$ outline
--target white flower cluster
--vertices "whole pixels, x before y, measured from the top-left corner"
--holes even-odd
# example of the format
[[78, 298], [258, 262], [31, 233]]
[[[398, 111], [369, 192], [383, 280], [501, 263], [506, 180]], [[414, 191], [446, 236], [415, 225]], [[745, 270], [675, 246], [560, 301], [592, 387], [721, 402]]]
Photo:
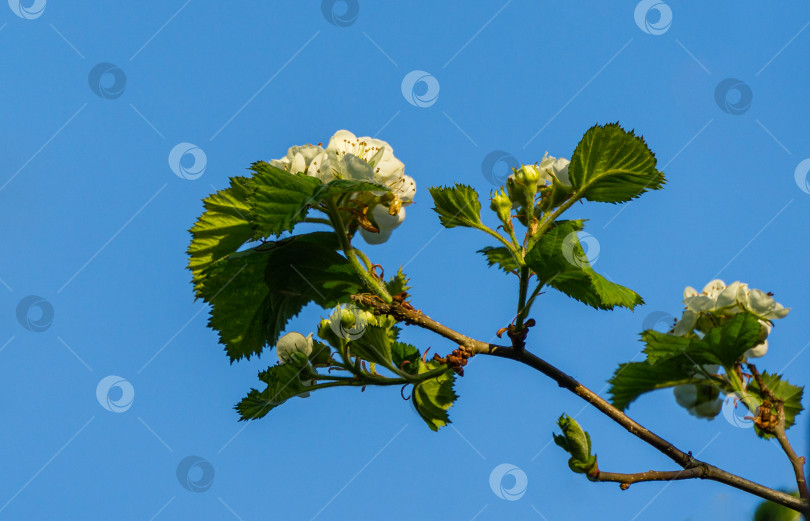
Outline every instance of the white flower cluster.
[[[757, 316], [762, 327], [761, 342], [745, 353], [745, 358], [754, 358], [764, 356], [768, 349], [767, 337], [770, 333], [772, 326], [771, 320], [783, 318], [791, 311], [775, 301], [772, 296], [758, 289], [750, 289], [747, 284], [738, 281], [727, 285], [721, 280], [717, 279], [708, 283], [700, 293], [695, 289], [689, 286], [685, 288], [683, 301], [686, 307], [680, 319], [676, 323], [671, 333], [680, 336], [693, 336], [701, 337], [714, 325], [741, 312], [747, 312]], [[690, 384], [674, 387], [675, 400], [692, 415], [712, 419], [722, 410], [723, 402], [711, 387]], [[715, 365], [703, 365], [702, 370], [709, 374], [716, 373], [720, 367]]]
[[368, 216], [380, 231], [374, 232], [361, 228], [360, 233], [369, 244], [378, 244], [386, 241], [394, 229], [402, 223], [405, 217], [405, 207], [413, 202], [416, 189], [416, 184], [412, 178], [404, 174], [404, 164], [394, 156], [393, 149], [387, 142], [369, 137], [358, 137], [346, 130], [340, 130], [332, 136], [326, 148], [316, 145], [292, 146], [284, 158], [270, 161], [272, 165], [292, 173], [305, 173], [326, 183], [336, 179], [346, 179], [378, 183], [390, 188], [391, 192], [371, 192], [378, 198], [370, 204]]

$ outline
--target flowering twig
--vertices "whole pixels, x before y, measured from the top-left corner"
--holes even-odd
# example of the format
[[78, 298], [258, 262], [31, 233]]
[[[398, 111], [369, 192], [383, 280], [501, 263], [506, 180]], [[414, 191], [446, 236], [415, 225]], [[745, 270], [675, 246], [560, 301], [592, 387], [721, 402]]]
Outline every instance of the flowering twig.
[[[717, 481], [800, 512], [810, 512], [810, 500], [806, 497], [797, 497], [765, 486], [736, 475], [694, 458], [691, 453], [682, 451], [669, 442], [643, 426], [569, 375], [527, 350], [517, 350], [511, 347], [497, 345], [473, 339], [438, 322], [417, 310], [409, 309], [396, 302], [386, 303], [372, 295], [359, 294], [352, 296], [352, 300], [372, 309], [375, 314], [392, 316], [400, 321], [427, 329], [471, 350], [475, 354], [482, 354], [511, 359], [533, 368], [552, 379], [559, 385], [580, 397], [632, 434], [668, 457], [684, 469], [683, 479], [699, 478]], [[602, 477], [621, 476], [626, 480], [630, 475], [606, 474]], [[673, 479], [674, 474], [657, 474], [661, 476], [667, 476]]]

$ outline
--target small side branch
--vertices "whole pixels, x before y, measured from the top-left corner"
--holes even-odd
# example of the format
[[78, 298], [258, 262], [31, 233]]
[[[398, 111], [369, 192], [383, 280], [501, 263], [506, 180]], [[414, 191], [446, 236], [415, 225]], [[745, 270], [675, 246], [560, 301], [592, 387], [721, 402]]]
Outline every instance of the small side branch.
[[701, 467], [695, 467], [677, 471], [650, 471], [632, 474], [616, 473], [599, 471], [595, 476], [588, 476], [592, 481], [603, 482], [615, 482], [620, 483], [621, 490], [627, 490], [631, 484], [642, 482], [655, 481], [671, 481], [691, 479], [704, 478], [705, 470]]

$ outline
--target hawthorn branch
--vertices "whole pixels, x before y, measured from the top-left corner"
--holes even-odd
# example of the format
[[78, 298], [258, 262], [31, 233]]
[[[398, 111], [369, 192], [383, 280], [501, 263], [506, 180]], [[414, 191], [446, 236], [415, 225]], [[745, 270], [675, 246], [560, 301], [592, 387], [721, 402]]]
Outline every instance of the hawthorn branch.
[[810, 512], [810, 501], [805, 497], [799, 498], [754, 482], [726, 471], [694, 458], [690, 452], [685, 452], [641, 425], [572, 377], [544, 360], [527, 351], [480, 341], [462, 334], [434, 320], [420, 311], [399, 302], [386, 303], [376, 296], [368, 294], [358, 294], [350, 297], [356, 302], [371, 309], [378, 315], [389, 315], [407, 324], [415, 325], [434, 332], [468, 349], [474, 354], [482, 354], [515, 360], [540, 372], [552, 379], [559, 385], [580, 397], [632, 434], [668, 457], [688, 472], [698, 472], [690, 469], [700, 468], [700, 475], [695, 477], [719, 482], [798, 511], [804, 513]]
[[767, 385], [756, 367], [748, 362], [747, 367], [755, 379], [761, 390], [775, 406], [777, 411], [777, 425], [773, 428], [773, 432], [777, 439], [783, 451], [786, 455], [792, 465], [798, 488], [800, 497], [806, 499], [810, 496], [806, 479], [803, 468], [805, 461], [803, 457], [798, 456], [789, 441], [786, 434], [784, 400], [778, 398]]

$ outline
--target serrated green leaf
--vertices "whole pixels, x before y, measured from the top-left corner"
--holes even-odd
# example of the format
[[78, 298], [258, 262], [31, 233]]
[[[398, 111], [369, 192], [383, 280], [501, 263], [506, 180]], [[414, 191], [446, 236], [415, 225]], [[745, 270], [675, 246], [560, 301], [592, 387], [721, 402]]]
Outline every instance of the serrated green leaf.
[[[438, 376], [429, 379], [414, 386], [412, 397], [413, 403], [417, 411], [431, 430], [436, 431], [440, 428], [450, 423], [448, 411], [458, 397], [453, 390], [455, 373], [449, 368], [447, 371]], [[417, 359], [420, 374], [439, 367], [437, 363], [431, 362], [425, 363], [421, 359]]]
[[395, 276], [390, 279], [385, 284], [388, 291], [391, 295], [395, 295], [408, 290], [412, 287], [409, 284], [409, 279], [404, 273], [401, 266], [400, 266]]
[[477, 228], [482, 225], [480, 216], [481, 206], [477, 192], [471, 186], [457, 184], [453, 187], [430, 187], [429, 189], [435, 205], [434, 210], [439, 215], [442, 225], [448, 228], [460, 226]]
[[390, 364], [392, 359], [391, 346], [392, 341], [387, 328], [368, 324], [364, 329], [361, 336], [352, 340], [349, 344], [349, 351], [353, 354], [359, 356], [363, 359], [373, 363], [377, 363], [385, 365]]
[[405, 342], [394, 341], [391, 345], [392, 360], [395, 367], [412, 374], [416, 374], [418, 370], [418, 366], [417, 362], [420, 358], [421, 352], [414, 346]]
[[487, 259], [488, 267], [496, 266], [507, 273], [512, 273], [518, 269], [518, 264], [510, 250], [505, 247], [495, 247], [487, 246], [478, 251], [478, 253], [482, 253]]
[[623, 411], [627, 409], [632, 402], [641, 395], [654, 390], [672, 387], [692, 382], [696, 369], [693, 362], [684, 356], [677, 356], [658, 362], [655, 366], [646, 361], [620, 364], [613, 377], [609, 380], [610, 386], [609, 392], [613, 405]]
[[292, 231], [296, 224], [306, 218], [310, 200], [317, 189], [322, 186], [320, 179], [302, 174], [293, 174], [264, 162], [257, 162], [250, 167], [255, 173], [253, 178], [256, 190], [251, 199], [251, 210], [253, 215], [254, 233], [254, 239], [261, 239], [279, 235], [285, 231]]
[[262, 418], [271, 410], [291, 398], [308, 392], [307, 387], [302, 384], [300, 377], [305, 368], [305, 364], [287, 363], [270, 367], [259, 374], [259, 378], [268, 385], [263, 392], [253, 388], [235, 407], [241, 416], [240, 420], [250, 420]]
[[526, 256], [526, 262], [544, 284], [552, 287], [579, 301], [598, 309], [612, 309], [617, 306], [632, 309], [637, 305], [643, 304], [643, 299], [635, 292], [625, 287], [607, 280], [592, 269], [575, 233], [583, 229], [584, 221], [578, 220], [564, 221], [556, 221], [553, 227], [544, 233]]
[[339, 300], [359, 291], [363, 284], [344, 257], [337, 253], [337, 238], [330, 232], [318, 232], [289, 238], [245, 252], [241, 252], [216, 262], [204, 270], [205, 284], [199, 295], [213, 307], [208, 325], [219, 332], [220, 340], [232, 361], [260, 353], [265, 345], [273, 345], [289, 320], [296, 315], [306, 304], [313, 301], [325, 308], [333, 307]]
[[203, 286], [202, 271], [211, 264], [236, 252], [252, 236], [251, 213], [248, 201], [250, 195], [254, 189], [253, 180], [245, 177], [232, 177], [230, 181], [230, 188], [218, 191], [203, 200], [205, 210], [190, 230], [192, 239], [187, 251], [189, 258], [188, 268], [192, 273], [193, 282], [198, 298]]
[[660, 189], [665, 181], [663, 173], [656, 169], [656, 158], [642, 138], [634, 135], [633, 131], [626, 131], [617, 124], [608, 124], [603, 126], [597, 125], [587, 131], [573, 153], [568, 172], [572, 186], [583, 197], [591, 201], [615, 203], [625, 202], [637, 197], [647, 191]]
[[647, 356], [647, 361], [650, 365], [654, 365], [661, 361], [677, 356], [681, 356], [688, 352], [691, 344], [691, 339], [657, 331], [651, 329], [641, 333], [642, 340], [646, 345], [644, 352]]
[[[788, 429], [795, 424], [795, 419], [803, 409], [801, 402], [803, 395], [804, 388], [790, 384], [788, 381], [777, 374], [771, 374], [766, 371], [762, 371], [761, 375], [766, 387], [779, 399], [784, 401], [785, 419], [785, 428]], [[754, 395], [758, 398], [756, 405], [763, 402], [767, 397], [761, 390], [759, 384], [756, 379], [752, 379], [745, 391]], [[775, 436], [762, 430], [755, 425], [755, 430], [758, 436], [767, 439]]]

